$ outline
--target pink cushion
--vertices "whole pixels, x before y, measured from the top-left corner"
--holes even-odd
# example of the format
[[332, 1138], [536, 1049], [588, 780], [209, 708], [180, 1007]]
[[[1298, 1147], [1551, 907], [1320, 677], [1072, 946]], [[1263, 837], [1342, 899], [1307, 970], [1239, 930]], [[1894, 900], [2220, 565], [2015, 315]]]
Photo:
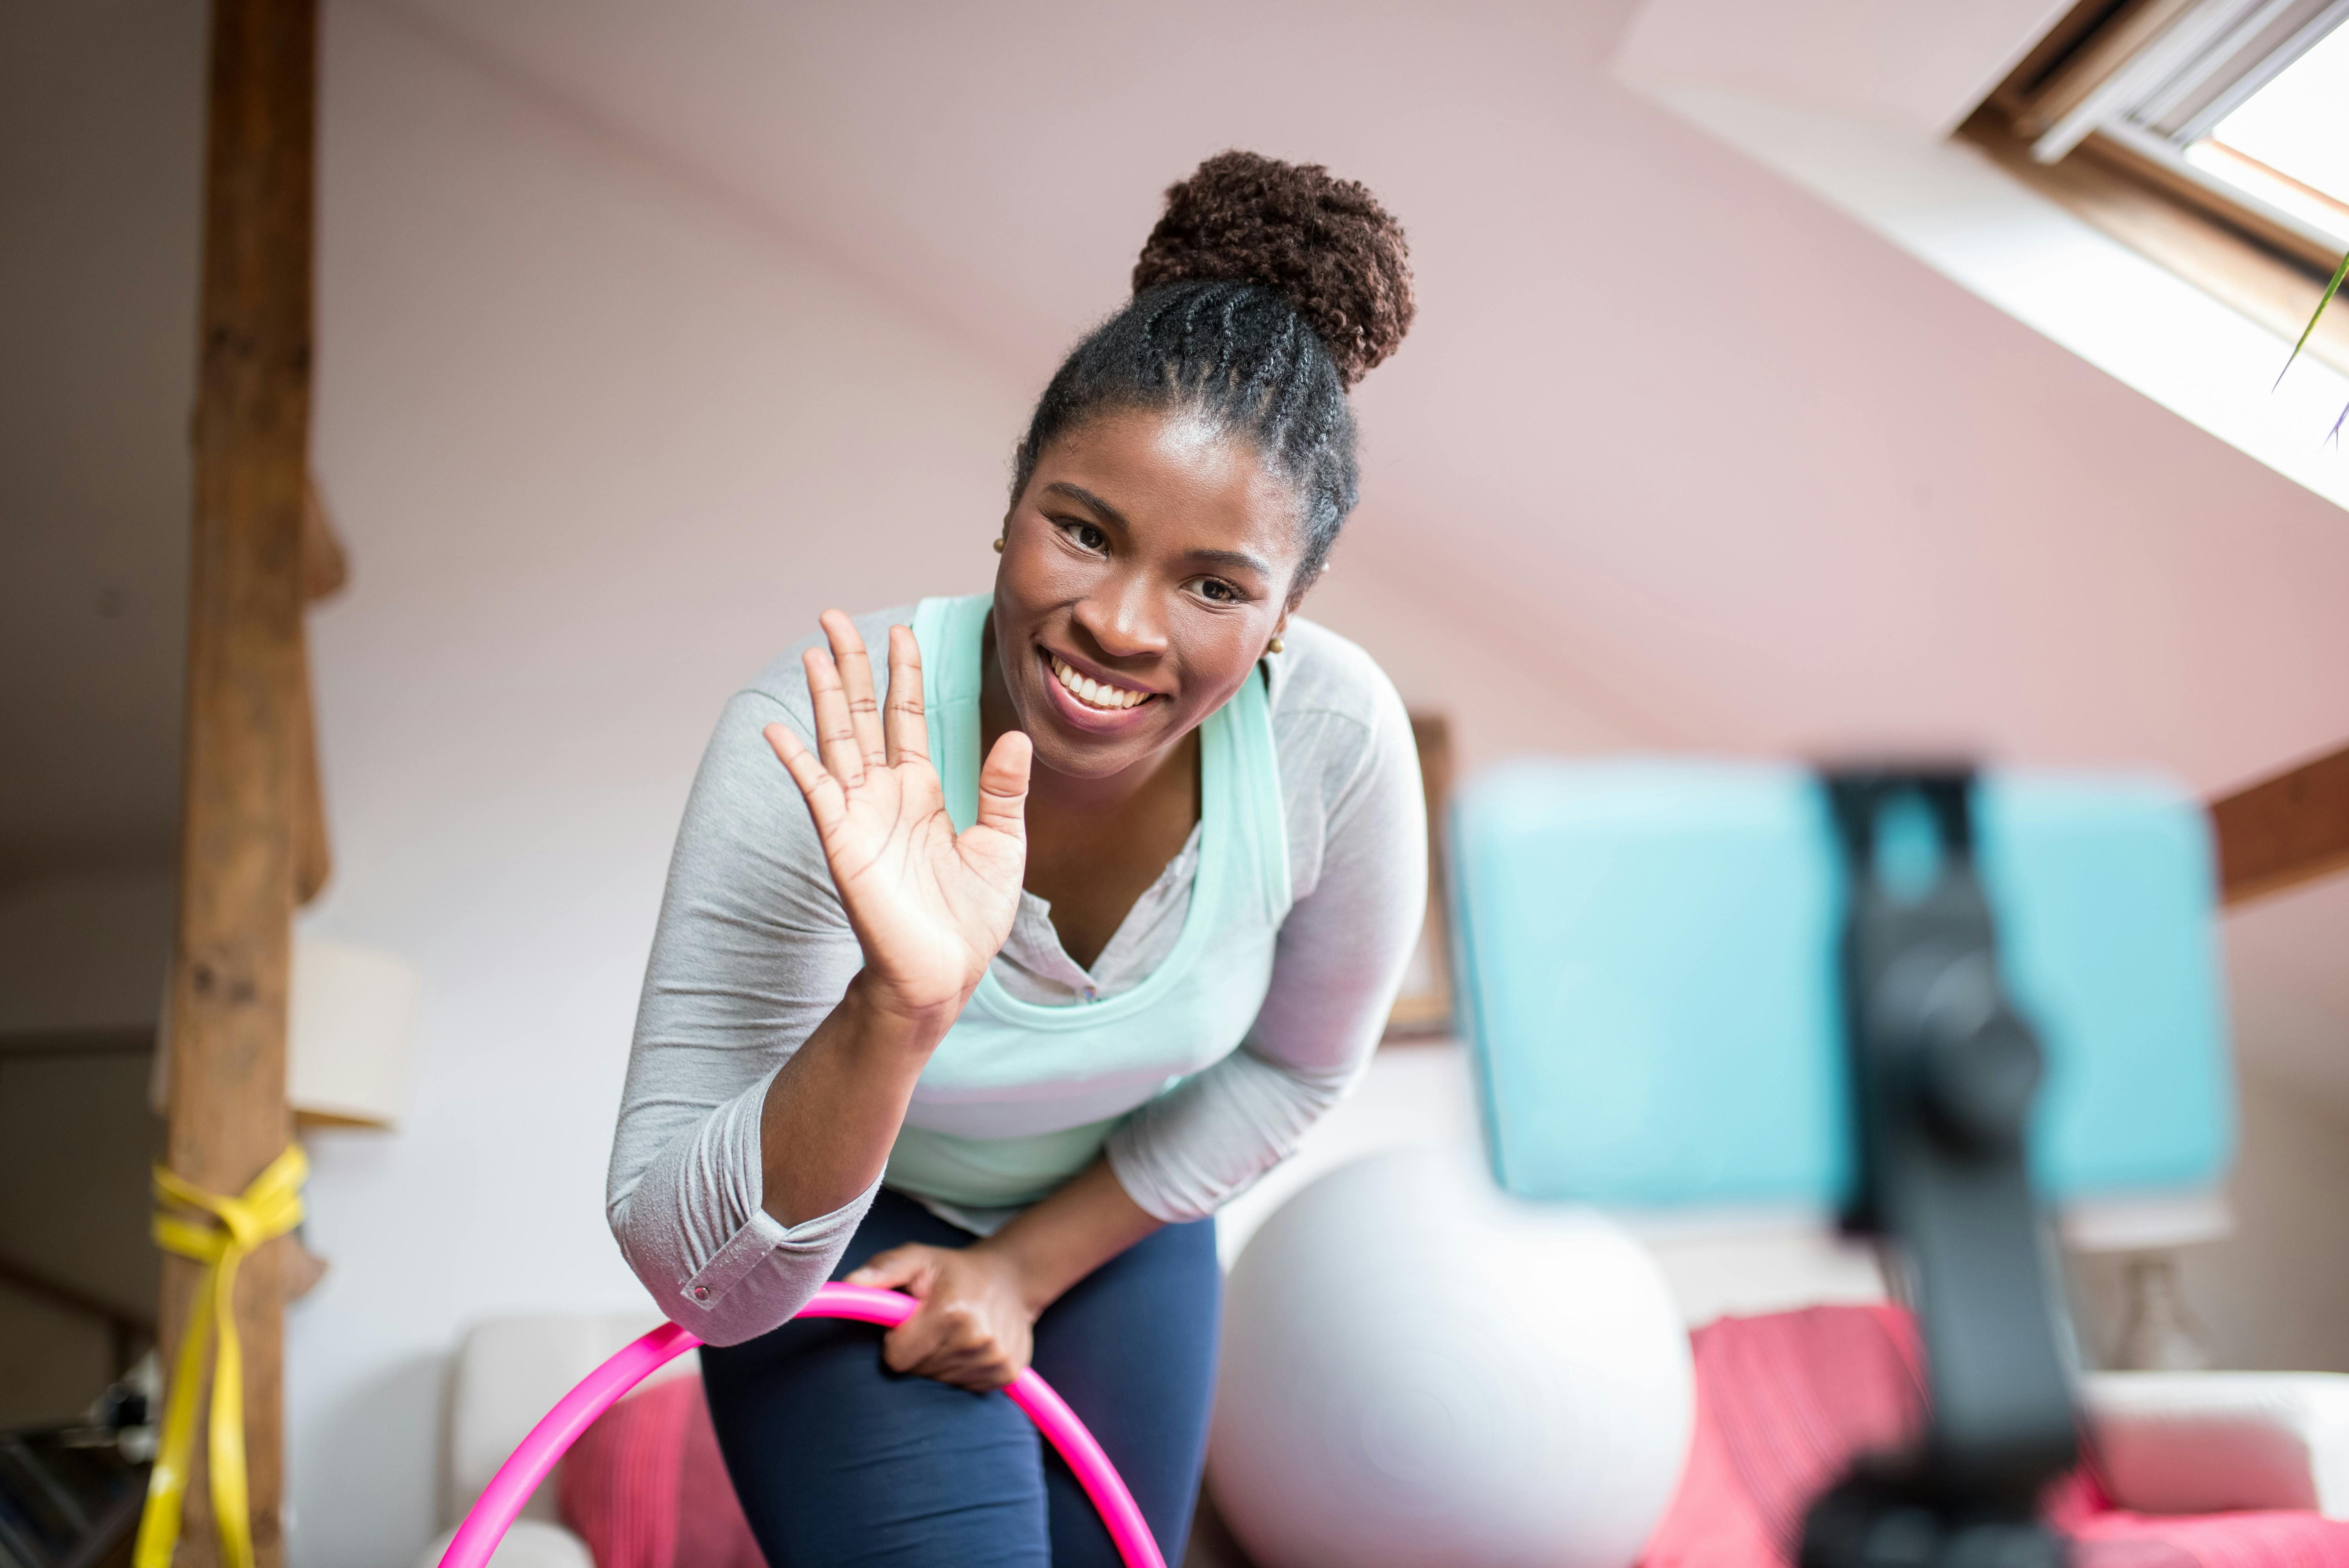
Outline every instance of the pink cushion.
[[[1643, 1568], [1791, 1568], [1807, 1501], [1862, 1451], [1896, 1445], [1913, 1430], [1923, 1399], [1921, 1357], [1912, 1322], [1899, 1309], [1885, 1306], [1826, 1306], [1752, 1318], [1724, 1318], [1692, 1336], [1699, 1405], [1692, 1450], [1679, 1491], [1649, 1545]], [[2050, 1522], [2076, 1540], [2076, 1568], [2349, 1568], [2349, 1527], [2309, 1511], [2237, 1512], [2201, 1516], [2148, 1516], [2113, 1510], [2091, 1474], [2084, 1470], [2052, 1489], [2045, 1511]]]
[[766, 1568], [719, 1455], [699, 1377], [678, 1376], [626, 1398], [599, 1418], [573, 1446], [560, 1470], [559, 1504], [564, 1522], [586, 1541], [598, 1568]]

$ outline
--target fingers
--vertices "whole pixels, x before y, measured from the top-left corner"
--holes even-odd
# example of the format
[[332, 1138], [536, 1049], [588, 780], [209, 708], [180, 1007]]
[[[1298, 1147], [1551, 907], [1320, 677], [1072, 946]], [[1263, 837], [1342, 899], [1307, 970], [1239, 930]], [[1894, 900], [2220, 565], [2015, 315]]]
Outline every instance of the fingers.
[[967, 1323], [970, 1309], [966, 1305], [927, 1303], [887, 1334], [884, 1340], [884, 1360], [891, 1369], [902, 1373], [914, 1371], [936, 1353], [959, 1320]]
[[993, 1391], [1013, 1380], [1023, 1362], [988, 1325], [980, 1309], [969, 1302], [930, 1303], [885, 1338], [885, 1362], [898, 1373], [913, 1372], [976, 1391]]
[[819, 833], [828, 834], [845, 810], [843, 789], [787, 725], [779, 721], [766, 727], [762, 734], [802, 792]]
[[864, 781], [864, 769], [840, 671], [833, 655], [825, 650], [810, 649], [803, 654], [803, 665], [811, 694], [814, 731], [823, 768], [844, 788], [854, 788]]
[[888, 758], [870, 658], [852, 619], [837, 609], [825, 611], [821, 618], [843, 687], [854, 744], [865, 766], [883, 767]]
[[1018, 839], [1024, 839], [1024, 811], [1032, 759], [1032, 743], [1023, 732], [1009, 731], [1000, 737], [987, 758], [980, 775], [977, 812], [977, 823]]
[[999, 1328], [999, 1313], [990, 1313], [984, 1303], [967, 1294], [973, 1281], [957, 1275], [958, 1253], [916, 1243], [908, 1243], [877, 1254], [843, 1278], [847, 1284], [880, 1288], [904, 1288], [922, 1300], [923, 1305], [884, 1338], [884, 1362], [897, 1373], [916, 1373], [979, 1392], [1008, 1384], [1024, 1364], [1025, 1340], [1016, 1349]]
[[885, 724], [887, 761], [892, 765], [908, 758], [928, 760], [927, 737], [923, 692], [923, 674], [918, 645], [909, 628], [892, 625], [888, 634], [889, 683]]
[[879, 1289], [910, 1289], [916, 1296], [922, 1294], [921, 1286], [931, 1271], [921, 1249], [913, 1244], [891, 1249], [876, 1255], [844, 1277], [843, 1283]]

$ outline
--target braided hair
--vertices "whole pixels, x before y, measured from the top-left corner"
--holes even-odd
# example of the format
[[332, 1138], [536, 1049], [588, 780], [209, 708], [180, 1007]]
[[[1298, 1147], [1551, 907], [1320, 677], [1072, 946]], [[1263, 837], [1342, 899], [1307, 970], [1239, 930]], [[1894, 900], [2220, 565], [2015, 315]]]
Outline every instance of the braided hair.
[[1185, 409], [1251, 439], [1263, 461], [1297, 489], [1305, 545], [1291, 602], [1317, 578], [1358, 495], [1357, 434], [1347, 389], [1398, 347], [1415, 313], [1402, 229], [1361, 184], [1332, 178], [1322, 165], [1296, 165], [1232, 150], [1210, 158], [1166, 192], [1166, 211], [1146, 242], [1133, 273], [1133, 298], [1078, 344], [1046, 387], [1015, 456], [1012, 500], [1024, 493], [1039, 456], [1053, 439], [1098, 414], [1130, 409]]

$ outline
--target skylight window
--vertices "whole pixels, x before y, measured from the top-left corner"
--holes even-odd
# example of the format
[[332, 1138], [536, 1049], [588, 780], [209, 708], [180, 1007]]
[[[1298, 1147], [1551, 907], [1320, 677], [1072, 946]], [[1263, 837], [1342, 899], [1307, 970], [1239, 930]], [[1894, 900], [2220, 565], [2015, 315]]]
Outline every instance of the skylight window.
[[2349, 0], [2127, 0], [2010, 101], [2010, 120], [2041, 164], [2054, 164], [2088, 141], [2122, 153], [2235, 211], [2255, 232], [2328, 270], [2349, 242]]
[[[1960, 134], [2030, 187], [2274, 333], [2289, 346], [2283, 369], [2306, 356], [2346, 373], [2349, 366], [2349, 0], [2078, 0], [1969, 119]], [[2349, 436], [2349, 410], [2333, 431]]]
[[2207, 134], [2183, 150], [2190, 165], [2349, 245], [2349, 28], [2338, 26], [2220, 119]]

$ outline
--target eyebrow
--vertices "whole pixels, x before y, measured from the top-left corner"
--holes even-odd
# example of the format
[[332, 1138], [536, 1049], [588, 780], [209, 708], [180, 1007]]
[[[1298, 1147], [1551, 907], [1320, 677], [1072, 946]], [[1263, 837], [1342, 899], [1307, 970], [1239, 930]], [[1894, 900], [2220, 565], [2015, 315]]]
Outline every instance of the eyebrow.
[[1247, 570], [1267, 578], [1271, 576], [1270, 567], [1259, 558], [1244, 552], [1222, 550], [1196, 550], [1186, 552], [1192, 561]]
[[[1195, 562], [1249, 571], [1268, 579], [1272, 575], [1270, 566], [1260, 558], [1246, 552], [1212, 549], [1187, 551], [1185, 555]], [[1046, 493], [1056, 493], [1071, 498], [1091, 508], [1123, 529], [1131, 530], [1131, 522], [1117, 508], [1092, 492], [1072, 483], [1055, 480], [1044, 486]]]
[[1072, 498], [1092, 508], [1123, 528], [1130, 528], [1131, 524], [1122, 511], [1093, 493], [1071, 483], [1055, 480], [1048, 484], [1045, 489], [1048, 493], [1058, 493]]

